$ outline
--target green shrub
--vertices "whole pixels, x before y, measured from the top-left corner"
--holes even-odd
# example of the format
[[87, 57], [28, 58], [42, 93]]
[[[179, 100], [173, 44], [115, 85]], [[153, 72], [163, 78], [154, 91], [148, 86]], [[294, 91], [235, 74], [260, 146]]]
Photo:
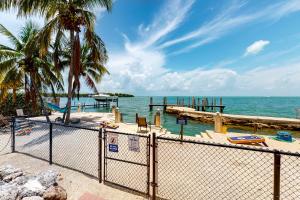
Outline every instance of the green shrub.
[[[25, 94], [23, 93], [18, 93], [17, 96], [16, 100], [16, 104], [13, 103], [13, 98], [12, 94], [9, 94], [7, 98], [3, 101], [0, 102], [0, 113], [4, 115], [5, 116], [15, 116], [16, 114], [16, 109], [23, 109], [25, 115], [32, 116], [36, 116], [41, 114], [41, 108], [39, 103], [37, 103], [36, 110], [33, 110], [33, 106], [31, 101], [29, 102], [25, 102]], [[36, 100], [39, 101], [39, 99]]]

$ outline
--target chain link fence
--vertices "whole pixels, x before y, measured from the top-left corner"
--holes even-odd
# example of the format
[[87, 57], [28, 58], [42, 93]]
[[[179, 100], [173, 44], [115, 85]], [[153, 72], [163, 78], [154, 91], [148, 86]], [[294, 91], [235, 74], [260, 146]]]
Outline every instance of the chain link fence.
[[64, 166], [77, 171], [82, 172], [97, 178], [99, 175], [99, 147], [99, 140], [101, 140], [99, 130], [79, 127], [66, 126], [61, 124], [52, 124], [52, 162], [56, 164]]
[[15, 142], [15, 151], [33, 156], [34, 157], [48, 161], [49, 161], [49, 136], [50, 124], [42, 121], [33, 121], [23, 118], [16, 118], [14, 122], [14, 125], [13, 130], [15, 134], [13, 135], [13, 139]]
[[12, 138], [11, 129], [11, 123], [9, 122], [10, 123], [6, 125], [2, 124], [0, 128], [0, 155], [2, 155], [7, 154], [11, 152], [11, 142]]
[[105, 131], [104, 134], [105, 153], [104, 160], [105, 167], [104, 172], [104, 178], [105, 182], [112, 183], [119, 186], [142, 193], [149, 194], [150, 162], [150, 136], [146, 135], [139, 135], [108, 131]]
[[70, 169], [75, 170], [100, 179], [101, 181], [101, 174], [99, 171], [100, 159], [99, 155], [100, 153], [99, 142], [101, 141], [100, 130], [89, 128], [71, 126], [67, 126], [63, 124], [54, 123], [50, 123], [42, 121], [30, 120], [24, 118], [20, 119], [16, 118], [13, 125], [12, 134], [13, 146], [12, 151], [32, 156], [47, 161], [51, 164], [53, 163]]
[[281, 152], [272, 151], [265, 149], [252, 148], [209, 143], [204, 143], [193, 141], [181, 141], [176, 139], [161, 137], [157, 137], [157, 167], [155, 180], [157, 193], [153, 196], [157, 195], [158, 199], [216, 199], [229, 200], [236, 199], [255, 200], [282, 199], [295, 200], [300, 198], [300, 155]]
[[[19, 122], [17, 118], [12, 127], [12, 133], [10, 137], [13, 151], [33, 156], [67, 168], [72, 169], [97, 178], [101, 182], [103, 174], [105, 183], [111, 184], [146, 194], [152, 194], [152, 199], [187, 199], [215, 199], [230, 200], [234, 199], [245, 200], [298, 200], [300, 196], [300, 153], [281, 152], [265, 148], [220, 144], [170, 138], [163, 136], [156, 137], [155, 133], [150, 141], [150, 135], [141, 135], [105, 130], [89, 128], [68, 126], [61, 124], [28, 120]], [[102, 175], [102, 167], [104, 170]]]

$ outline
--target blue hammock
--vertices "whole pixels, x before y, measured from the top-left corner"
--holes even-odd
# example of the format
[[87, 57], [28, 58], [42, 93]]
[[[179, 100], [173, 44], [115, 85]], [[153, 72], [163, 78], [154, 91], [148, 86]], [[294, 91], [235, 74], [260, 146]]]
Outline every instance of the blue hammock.
[[49, 103], [47, 103], [49, 108], [53, 110], [57, 111], [61, 113], [65, 113], [67, 110], [67, 106], [63, 108], [61, 108], [58, 106], [54, 104], [47, 102]]
[[63, 113], [63, 117], [62, 120], [59, 116], [56, 120], [55, 118], [55, 121], [60, 121], [64, 122], [66, 113], [67, 113], [67, 106], [63, 107], [65, 108], [60, 108], [60, 107], [54, 104], [48, 102], [48, 104], [47, 102], [49, 108], [55, 111], [57, 111], [61, 113]]

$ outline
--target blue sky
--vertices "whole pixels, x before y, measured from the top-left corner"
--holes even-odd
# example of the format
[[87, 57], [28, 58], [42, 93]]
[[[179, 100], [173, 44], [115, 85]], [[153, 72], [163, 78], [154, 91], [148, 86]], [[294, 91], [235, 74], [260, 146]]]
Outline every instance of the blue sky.
[[[105, 77], [98, 87], [100, 91], [123, 92], [133, 93], [137, 95], [193, 95], [282, 96], [299, 96], [300, 86], [300, 0], [213, 0], [209, 1], [205, 0], [115, 0], [112, 12], [108, 13], [101, 9], [96, 9], [97, 17], [96, 32], [100, 35], [106, 44], [110, 57], [107, 67], [112, 74]], [[13, 11], [9, 13], [0, 13], [0, 22], [15, 31], [20, 24], [24, 23], [24, 19], [15, 19]], [[88, 91], [85, 86], [82, 91]], [[37, 19], [41, 24], [41, 19]]]

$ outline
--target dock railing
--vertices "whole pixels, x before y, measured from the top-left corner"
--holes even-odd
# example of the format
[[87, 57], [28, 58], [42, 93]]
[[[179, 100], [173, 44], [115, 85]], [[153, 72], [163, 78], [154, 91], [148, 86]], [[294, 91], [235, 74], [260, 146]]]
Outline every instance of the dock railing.
[[164, 97], [162, 98], [162, 102], [155, 102], [153, 101], [153, 97], [150, 97], [149, 104], [149, 110], [152, 111], [154, 106], [155, 107], [163, 107], [164, 112], [166, 110], [167, 106], [171, 106], [184, 107], [193, 108], [198, 111], [212, 112], [216, 112], [218, 108], [219, 112], [223, 113], [225, 107], [223, 104], [222, 97], [220, 97], [218, 103], [216, 97], [212, 97], [210, 101], [207, 97], [201, 97], [203, 98], [197, 97], [176, 97], [176, 101], [171, 103], [168, 99], [168, 97]]

